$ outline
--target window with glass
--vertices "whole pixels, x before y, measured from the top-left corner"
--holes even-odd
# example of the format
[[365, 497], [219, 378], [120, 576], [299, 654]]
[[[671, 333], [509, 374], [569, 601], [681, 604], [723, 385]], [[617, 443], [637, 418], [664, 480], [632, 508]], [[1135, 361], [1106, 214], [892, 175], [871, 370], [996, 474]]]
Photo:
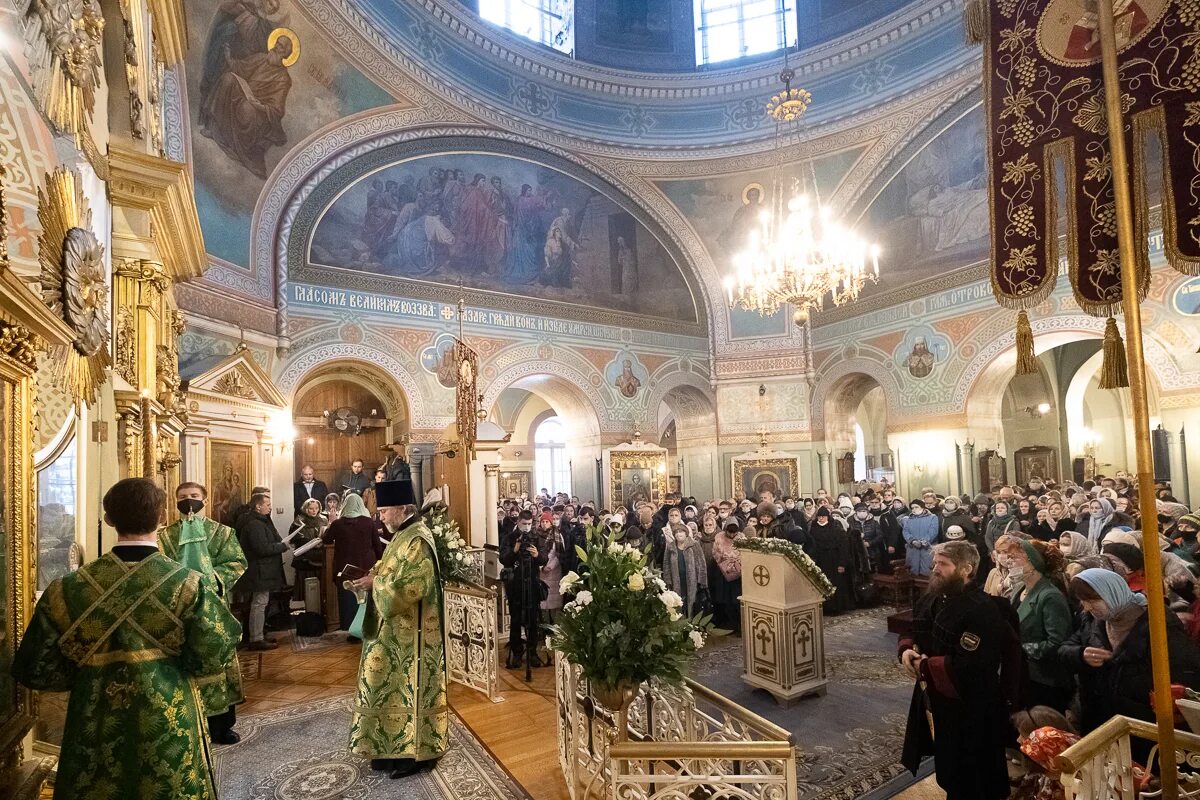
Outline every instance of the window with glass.
[[534, 432], [536, 487], [548, 489], [551, 495], [561, 491], [571, 495], [571, 481], [570, 466], [567, 456], [564, 427], [559, 417], [549, 417], [541, 422]]
[[711, 64], [775, 51], [794, 46], [797, 40], [795, 0], [695, 0], [696, 58], [698, 65]]
[[574, 0], [479, 0], [479, 14], [484, 20], [509, 29], [529, 39], [569, 55], [574, 52]]

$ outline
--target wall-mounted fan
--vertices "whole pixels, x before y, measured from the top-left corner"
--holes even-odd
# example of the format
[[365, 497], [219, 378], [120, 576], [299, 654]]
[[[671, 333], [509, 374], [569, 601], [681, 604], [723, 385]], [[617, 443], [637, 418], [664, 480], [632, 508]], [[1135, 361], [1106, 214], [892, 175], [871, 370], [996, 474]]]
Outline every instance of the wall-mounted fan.
[[324, 411], [327, 426], [342, 435], [351, 436], [357, 436], [361, 432], [362, 424], [362, 415], [358, 410], [351, 407], [340, 407], [331, 411]]

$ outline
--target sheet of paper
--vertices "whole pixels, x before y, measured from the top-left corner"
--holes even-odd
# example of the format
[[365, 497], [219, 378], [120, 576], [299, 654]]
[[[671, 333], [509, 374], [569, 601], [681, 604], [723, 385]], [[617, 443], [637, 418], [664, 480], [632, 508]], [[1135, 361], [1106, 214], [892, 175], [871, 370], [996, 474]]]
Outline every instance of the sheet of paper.
[[293, 556], [299, 556], [321, 545], [322, 541], [319, 537], [314, 539], [297, 548], [293, 552]]

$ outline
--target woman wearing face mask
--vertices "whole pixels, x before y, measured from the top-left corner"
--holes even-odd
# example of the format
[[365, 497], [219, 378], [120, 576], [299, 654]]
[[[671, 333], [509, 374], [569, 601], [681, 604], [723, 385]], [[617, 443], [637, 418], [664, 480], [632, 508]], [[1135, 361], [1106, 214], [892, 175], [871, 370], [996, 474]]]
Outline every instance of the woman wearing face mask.
[[1011, 511], [1009, 503], [1003, 500], [997, 500], [987, 521], [984, 542], [989, 551], [996, 550], [996, 543], [1000, 536], [1019, 530], [1018, 523]]
[[902, 522], [902, 533], [906, 548], [906, 561], [908, 568], [914, 575], [925, 576], [930, 574], [933, 556], [931, 548], [936, 544], [941, 533], [939, 521], [927, 510], [923, 500], [912, 500], [909, 506], [911, 514]]
[[717, 534], [720, 529], [715, 515], [706, 513], [702, 520], [700, 529], [695, 537], [699, 543], [705, 558], [706, 568], [708, 575], [708, 587], [715, 587], [720, 579], [720, 571], [715, 563], [713, 551]]
[[1114, 519], [1115, 508], [1108, 499], [1102, 497], [1091, 501], [1088, 505], [1087, 515], [1081, 520], [1077, 528], [1079, 532], [1087, 536], [1092, 545], [1099, 549], [1102, 545], [1104, 538], [1117, 524]]
[[950, 526], [957, 525], [965, 532], [970, 540], [977, 529], [966, 509], [963, 508], [958, 497], [951, 495], [943, 501], [940, 521], [941, 533], [940, 541], [946, 541], [945, 533]]
[[1019, 618], [1021, 642], [1028, 662], [1029, 676], [1027, 691], [1027, 705], [1045, 705], [1064, 713], [1073, 695], [1074, 681], [1072, 674], [1064, 668], [1058, 657], [1058, 649], [1072, 632], [1072, 617], [1065, 593], [1065, 557], [1057, 549], [1039, 541], [1022, 540], [1018, 549], [1010, 552], [1010, 574], [1021, 579], [1023, 586], [1012, 598]]
[[861, 538], [866, 548], [871, 570], [879, 572], [888, 559], [882, 529], [877, 518], [873, 516], [866, 505], [861, 503], [855, 508], [854, 516], [850, 526], [852, 531], [856, 532]]
[[663, 569], [663, 579], [668, 588], [676, 592], [684, 600], [680, 612], [689, 617], [695, 613], [695, 605], [699, 589], [703, 588], [707, 591], [708, 577], [703, 551], [699, 543], [690, 537], [686, 526], [679, 522], [672, 522], [669, 527], [669, 536], [666, 542]]
[[994, 548], [990, 553], [994, 566], [988, 575], [984, 585], [984, 592], [995, 597], [1011, 598], [1024, 587], [1021, 574], [1012, 574], [1011, 568], [1014, 552], [1020, 549], [1021, 537], [1017, 534], [1002, 534], [997, 540]]
[[[1087, 734], [1115, 715], [1120, 714], [1147, 721], [1155, 719], [1149, 700], [1153, 686], [1145, 597], [1132, 592], [1120, 576], [1104, 569], [1087, 569], [1071, 580], [1070, 589], [1083, 608], [1082, 625], [1059, 648], [1060, 661], [1079, 676], [1081, 733]], [[1200, 652], [1186, 634], [1180, 621], [1172, 611], [1166, 610], [1166, 628], [1170, 683], [1200, 689]], [[1139, 740], [1130, 744], [1142, 751], [1133, 753], [1134, 759], [1144, 759], [1150, 745]]]

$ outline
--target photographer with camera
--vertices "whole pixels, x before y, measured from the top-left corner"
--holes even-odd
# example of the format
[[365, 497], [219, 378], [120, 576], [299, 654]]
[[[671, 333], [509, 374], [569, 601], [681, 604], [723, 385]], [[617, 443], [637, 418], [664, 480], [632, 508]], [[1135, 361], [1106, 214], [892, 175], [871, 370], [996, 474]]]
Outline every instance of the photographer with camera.
[[539, 577], [540, 569], [547, 564], [547, 552], [537, 547], [537, 536], [533, 530], [533, 514], [527, 510], [520, 513], [516, 527], [501, 540], [499, 559], [503, 567], [501, 577], [504, 582], [510, 617], [509, 650], [505, 665], [512, 670], [527, 663], [527, 680], [531, 677], [528, 669], [534, 660], [539, 624], [539, 608], [545, 588]]

